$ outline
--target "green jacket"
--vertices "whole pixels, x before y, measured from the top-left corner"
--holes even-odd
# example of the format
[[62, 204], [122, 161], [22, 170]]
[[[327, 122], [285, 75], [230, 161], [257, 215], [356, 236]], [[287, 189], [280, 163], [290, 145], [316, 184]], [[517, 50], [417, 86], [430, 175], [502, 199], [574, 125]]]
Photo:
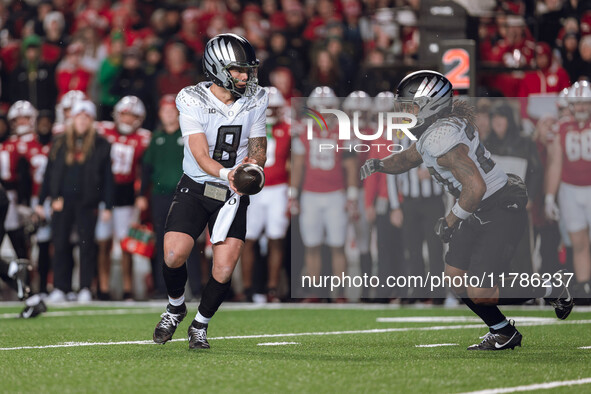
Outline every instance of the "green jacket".
[[102, 63], [98, 72], [98, 82], [100, 89], [100, 94], [99, 99], [101, 105], [114, 106], [120, 98], [117, 96], [110, 93], [117, 76], [122, 68], [120, 60], [108, 56]]
[[178, 182], [183, 173], [182, 166], [184, 145], [180, 128], [172, 134], [168, 134], [162, 130], [158, 130], [153, 133], [149, 146], [143, 155], [141, 195], [146, 195], [150, 184], [152, 193], [159, 194], [173, 194], [176, 188]]

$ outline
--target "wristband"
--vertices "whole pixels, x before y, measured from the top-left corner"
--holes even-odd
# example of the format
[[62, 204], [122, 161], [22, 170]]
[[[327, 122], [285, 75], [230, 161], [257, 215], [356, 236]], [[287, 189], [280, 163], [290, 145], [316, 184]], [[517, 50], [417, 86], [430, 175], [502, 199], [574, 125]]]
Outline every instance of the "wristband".
[[555, 204], [555, 195], [551, 194], [546, 194], [545, 197], [545, 205]]
[[455, 202], [457, 203], [452, 207], [451, 211], [454, 215], [463, 220], [467, 219], [472, 213], [470, 212], [465, 211], [459, 204], [459, 202]]
[[358, 198], [359, 192], [358, 188], [354, 186], [351, 186], [347, 188], [347, 200], [357, 200]]
[[231, 169], [227, 168], [221, 168], [219, 172], [219, 178], [223, 179], [221, 180], [229, 181], [228, 176], [231, 171]]
[[293, 187], [289, 187], [288, 192], [288, 197], [293, 199], [297, 199], [298, 197], [298, 188], [291, 186]]

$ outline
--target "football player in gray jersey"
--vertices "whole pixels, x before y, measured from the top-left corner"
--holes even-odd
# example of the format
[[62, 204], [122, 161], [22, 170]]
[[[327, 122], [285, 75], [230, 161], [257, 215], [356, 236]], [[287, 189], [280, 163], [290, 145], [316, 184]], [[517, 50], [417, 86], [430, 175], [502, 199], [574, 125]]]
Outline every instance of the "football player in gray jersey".
[[249, 203], [249, 196], [240, 196], [234, 185], [234, 174], [240, 163], [253, 163], [263, 167], [266, 160], [266, 113], [268, 98], [266, 91], [257, 85], [256, 71], [259, 63], [253, 48], [247, 40], [234, 34], [219, 34], [207, 43], [203, 60], [203, 68], [210, 81], [182, 89], [176, 99], [184, 145], [183, 175], [179, 181], [165, 225], [163, 274], [169, 298], [169, 303], [154, 331], [153, 340], [157, 343], [164, 343], [170, 340], [178, 325], [188, 313], [184, 300], [184, 290], [187, 279], [186, 261], [193, 248], [194, 242], [208, 225], [213, 246], [213, 261], [212, 274], [202, 293], [197, 315], [188, 328], [189, 349], [206, 349], [210, 347], [206, 335], [209, 322], [225, 298], [230, 288], [230, 280], [243, 246], [246, 232], [246, 210]]
[[[427, 70], [411, 73], [398, 84], [395, 101], [397, 111], [414, 115], [417, 119], [416, 125], [409, 129], [419, 140], [407, 149], [384, 159], [368, 159], [361, 169], [361, 180], [376, 172], [399, 174], [425, 163], [434, 179], [445, 187], [457, 200], [448, 215], [439, 219], [435, 225], [435, 231], [444, 243], [450, 243], [446, 259], [445, 275], [456, 280], [447, 281], [464, 303], [486, 323], [489, 329], [482, 342], [468, 347], [469, 350], [502, 350], [521, 346], [522, 335], [501, 312], [497, 305], [522, 303], [533, 298], [546, 298], [554, 306], [557, 318], [566, 319], [574, 305], [566, 284], [569, 276], [562, 272], [556, 273], [549, 287], [526, 286], [516, 289], [502, 286], [501, 276], [510, 271], [510, 262], [527, 222], [527, 193], [523, 180], [512, 174], [505, 174], [491, 158], [489, 153], [480, 142], [471, 107], [465, 101], [453, 100], [452, 85], [442, 74]], [[474, 286], [475, 282], [464, 279], [475, 277], [490, 279]]]

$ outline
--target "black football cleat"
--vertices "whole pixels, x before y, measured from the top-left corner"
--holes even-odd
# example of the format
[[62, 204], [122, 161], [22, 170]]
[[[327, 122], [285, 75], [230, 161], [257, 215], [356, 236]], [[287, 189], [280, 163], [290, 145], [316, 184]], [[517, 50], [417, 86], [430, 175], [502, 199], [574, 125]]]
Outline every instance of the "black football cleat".
[[[521, 346], [522, 338], [522, 334], [515, 328], [514, 331], [511, 335], [506, 335], [499, 333], [495, 333], [489, 332], [480, 339], [483, 339], [481, 343], [472, 345], [467, 348], [467, 350], [490, 350], [494, 351], [497, 350], [513, 349], [517, 346]], [[509, 324], [514, 325], [513, 320]]]
[[153, 336], [153, 341], [158, 344], [163, 344], [172, 339], [173, 334], [180, 323], [185, 317], [187, 313], [186, 307], [183, 303], [182, 307], [175, 307], [169, 304], [168, 304], [165, 312], [161, 315], [161, 319], [155, 328]]
[[19, 317], [24, 319], [33, 318], [47, 311], [47, 308], [43, 300], [39, 299], [39, 302], [31, 306], [26, 306], [20, 314]]
[[200, 323], [194, 320], [188, 329], [189, 349], [209, 349], [210, 346], [207, 340], [207, 332], [208, 324]]
[[556, 273], [559, 273], [563, 275], [562, 286], [562, 290], [559, 295], [556, 299], [550, 299], [548, 303], [554, 307], [557, 318], [561, 320], [565, 320], [570, 314], [575, 304], [574, 299], [571, 294], [566, 284], [567, 279], [564, 275], [566, 272], [566, 270], [560, 270]]

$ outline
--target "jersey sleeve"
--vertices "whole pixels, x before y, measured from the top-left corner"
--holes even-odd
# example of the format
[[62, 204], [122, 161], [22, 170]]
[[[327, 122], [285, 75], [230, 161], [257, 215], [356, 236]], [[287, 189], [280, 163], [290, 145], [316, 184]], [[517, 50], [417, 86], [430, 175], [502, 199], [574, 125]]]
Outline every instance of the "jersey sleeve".
[[268, 95], [265, 89], [261, 89], [263, 96], [259, 99], [260, 101], [259, 105], [256, 108], [256, 114], [255, 121], [252, 128], [250, 132], [249, 138], [266, 137], [266, 112], [268, 104]]
[[200, 114], [200, 106], [198, 105], [197, 98], [190, 94], [187, 90], [189, 88], [185, 88], [176, 96], [176, 106], [180, 113], [179, 120], [181, 131], [183, 137], [198, 133], [204, 133], [205, 129]]
[[435, 158], [439, 158], [461, 143], [468, 145], [465, 129], [467, 127], [465, 124], [461, 125], [447, 121], [445, 122], [437, 122], [426, 131], [424, 138], [418, 146], [419, 151]]

